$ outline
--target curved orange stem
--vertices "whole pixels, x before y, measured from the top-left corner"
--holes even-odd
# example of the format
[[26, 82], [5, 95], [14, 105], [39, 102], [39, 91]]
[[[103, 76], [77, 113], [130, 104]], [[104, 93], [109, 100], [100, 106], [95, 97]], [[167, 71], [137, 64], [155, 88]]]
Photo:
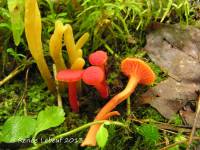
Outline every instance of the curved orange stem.
[[115, 111], [107, 113], [104, 117], [103, 116], [101, 120], [106, 120], [113, 116], [119, 116], [121, 114], [117, 111]]
[[[130, 76], [128, 83], [125, 89], [118, 94], [113, 97], [100, 111], [97, 115], [95, 119], [96, 120], [102, 120], [106, 114], [110, 113], [115, 107], [129, 97], [134, 91], [139, 81], [139, 79], [133, 76]], [[82, 143], [81, 146], [96, 146], [96, 134], [100, 126], [101, 125], [95, 125], [91, 126], [86, 136], [86, 137]]]
[[[82, 146], [88, 146], [86, 145], [90, 146], [94, 146], [96, 145], [96, 132], [97, 134], [99, 127], [100, 129], [101, 124], [97, 124], [97, 126], [91, 126], [91, 127], [87, 135], [87, 139], [86, 137], [85, 139], [81, 145]], [[103, 117], [99, 120], [106, 120], [113, 116], [117, 116], [115, 115], [119, 116], [121, 114], [117, 111], [112, 111], [114, 112], [110, 112]], [[91, 139], [95, 139], [95, 140], [91, 140]], [[95, 142], [90, 142], [93, 141]]]

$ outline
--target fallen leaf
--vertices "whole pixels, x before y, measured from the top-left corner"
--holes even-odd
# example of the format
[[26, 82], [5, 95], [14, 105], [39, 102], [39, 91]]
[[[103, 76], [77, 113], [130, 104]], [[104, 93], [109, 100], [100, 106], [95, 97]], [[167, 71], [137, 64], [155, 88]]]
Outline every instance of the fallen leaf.
[[143, 103], [149, 103], [155, 108], [165, 117], [169, 119], [183, 107], [187, 102], [191, 100], [195, 100], [197, 98], [197, 94], [195, 92], [199, 87], [195, 84], [186, 83], [178, 82], [172, 78], [169, 77], [169, 78], [160, 83], [156, 86], [152, 88], [142, 95], [142, 99]]
[[[148, 103], [155, 108], [165, 117], [169, 119], [173, 116], [189, 101], [196, 100], [197, 96], [196, 91], [200, 91], [200, 62], [199, 64], [200, 56], [200, 30], [196, 28], [189, 26], [185, 29], [183, 29], [178, 25], [161, 25], [155, 30], [150, 32], [147, 36], [147, 43], [144, 49], [145, 49], [150, 57], [154, 63], [161, 67], [163, 70], [167, 72], [169, 77], [165, 80], [150, 89], [142, 95], [141, 99], [143, 103]], [[186, 121], [190, 118], [186, 117]]]
[[[183, 118], [188, 124], [188, 125], [192, 126], [194, 121], [195, 115], [197, 113], [195, 113], [191, 111], [185, 111], [181, 110], [180, 113], [180, 114]], [[198, 119], [196, 126], [198, 128], [200, 128], [200, 116], [199, 114]]]

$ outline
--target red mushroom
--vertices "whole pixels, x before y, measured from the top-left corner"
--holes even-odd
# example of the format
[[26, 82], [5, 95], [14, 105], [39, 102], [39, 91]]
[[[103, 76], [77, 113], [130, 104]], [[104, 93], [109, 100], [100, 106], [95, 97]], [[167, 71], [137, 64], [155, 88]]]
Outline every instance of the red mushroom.
[[101, 97], [106, 98], [107, 98], [108, 94], [108, 89], [106, 85], [104, 84], [105, 82], [105, 75], [103, 71], [100, 67], [95, 66], [92, 66], [88, 67], [88, 68], [84, 70], [82, 78], [83, 82], [89, 85], [93, 85], [97, 90], [100, 93]]
[[107, 63], [107, 59], [108, 59], [107, 53], [101, 50], [99, 50], [89, 55], [89, 61], [91, 65], [98, 66], [102, 68], [105, 73], [105, 67]]
[[68, 70], [63, 70], [59, 72], [58, 71], [57, 77], [56, 75], [57, 80], [64, 82], [67, 82], [68, 84], [68, 93], [69, 103], [71, 108], [73, 112], [79, 112], [79, 104], [77, 99], [76, 82], [80, 80], [81, 80], [83, 72], [82, 70], [74, 70], [66, 69]]
[[[100, 67], [103, 71], [105, 75], [105, 79], [106, 77], [106, 67], [105, 67], [107, 63], [107, 59], [108, 59], [107, 53], [101, 50], [99, 50], [89, 55], [89, 61], [91, 65]], [[109, 88], [106, 82], [106, 80], [103, 81], [105, 82], [101, 83], [105, 85], [104, 86], [106, 89], [107, 93], [106, 94], [108, 95], [104, 95], [103, 99], [104, 98], [107, 98], [109, 95]]]
[[[151, 84], [153, 83], [155, 79], [155, 75], [154, 73], [148, 65], [143, 61], [139, 59], [133, 58], [127, 58], [121, 62], [121, 70], [125, 75], [129, 77], [129, 80], [127, 85], [125, 89], [113, 97], [100, 111], [97, 115], [95, 119], [96, 120], [100, 120], [107, 114], [112, 111], [115, 107], [126, 99], [133, 93], [135, 89], [138, 84], [142, 84], [146, 85]], [[96, 139], [93, 137], [96, 137], [96, 134], [100, 126], [98, 123], [97, 125], [95, 125], [91, 126], [88, 132], [86, 137], [81, 145], [82, 146], [87, 146], [85, 145], [92, 146], [96, 146]]]

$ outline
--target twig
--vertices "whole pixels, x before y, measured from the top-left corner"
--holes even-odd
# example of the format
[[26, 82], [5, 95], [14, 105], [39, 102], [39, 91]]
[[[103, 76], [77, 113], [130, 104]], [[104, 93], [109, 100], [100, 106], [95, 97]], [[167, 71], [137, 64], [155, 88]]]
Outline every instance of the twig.
[[28, 85], [28, 81], [29, 67], [26, 72], [25, 81], [25, 85], [24, 92], [22, 98], [24, 105], [24, 115], [27, 116], [27, 110], [26, 97]]
[[187, 127], [177, 126], [166, 123], [158, 122], [154, 120], [148, 119], [142, 119], [140, 120], [136, 118], [130, 118], [132, 119], [129, 119], [133, 121], [141, 124], [151, 122], [156, 124], [160, 130], [169, 132], [173, 134], [176, 134], [176, 132], [183, 132], [187, 133], [192, 132], [190, 131], [192, 130]]
[[[168, 150], [170, 148], [180, 144], [186, 143], [189, 139], [185, 139], [187, 140], [184, 140], [177, 142], [174, 143], [166, 146], [160, 149], [161, 150]], [[193, 140], [200, 140], [200, 137], [193, 137]]]
[[19, 107], [21, 107], [22, 101], [24, 105], [24, 115], [27, 116], [27, 108], [26, 110], [27, 107], [25, 98], [26, 98], [27, 89], [28, 85], [28, 77], [29, 69], [27, 69], [25, 77], [25, 85], [23, 93], [20, 99], [18, 104], [15, 108], [15, 110], [14, 115], [15, 115]]
[[36, 145], [34, 147], [28, 148], [32, 150], [32, 149], [36, 149], [40, 148], [40, 147], [50, 143], [53, 141], [57, 140], [58, 139], [63, 139], [61, 138], [66, 137], [76, 133], [93, 125], [97, 124], [101, 124], [105, 122], [108, 122], [110, 124], [123, 127], [126, 128], [128, 128], [128, 126], [120, 122], [116, 121], [100, 120], [102, 121], [96, 121], [85, 124], [79, 127], [67, 132], [56, 136], [48, 140], [43, 143]]
[[[153, 120], [148, 119], [140, 120], [134, 117], [135, 118], [131, 118], [132, 121], [137, 122], [141, 124], [143, 123], [152, 122], [156, 124], [158, 126], [159, 130], [161, 130], [165, 132], [168, 132], [174, 134], [178, 134], [176, 132], [185, 132], [187, 133], [189, 132], [193, 133], [192, 132], [194, 133], [192, 135], [194, 134], [195, 128], [194, 130], [193, 128], [194, 131], [193, 131], [191, 132], [191, 128], [190, 130], [188, 127], [183, 128], [185, 127], [174, 126], [166, 123], [157, 122]], [[174, 143], [165, 147], [164, 147], [159, 150], [166, 150], [179, 144], [186, 143], [188, 140], [188, 144], [191, 139], [191, 137], [188, 138], [188, 139]], [[194, 137], [192, 136], [192, 139], [195, 140], [200, 140], [200, 137]], [[195, 124], [195, 120], [194, 123], [195, 127], [196, 126]], [[199, 101], [200, 101], [200, 97], [199, 96]], [[198, 101], [198, 106], [200, 103], [200, 102], [199, 103]], [[173, 131], [177, 131], [175, 132], [173, 132]], [[196, 117], [195, 118], [197, 121]], [[188, 148], [187, 150], [189, 150]], [[199, 106], [198, 107], [200, 108]], [[196, 115], [197, 117], [197, 114]]]
[[62, 99], [60, 93], [59, 87], [59, 83], [57, 79], [56, 80], [57, 70], [55, 64], [53, 64], [53, 72], [56, 86], [57, 96], [57, 100], [58, 106], [63, 107], [62, 103]]
[[127, 99], [127, 115], [128, 117], [131, 113], [131, 108], [130, 95]]
[[163, 141], [159, 143], [158, 142], [155, 146], [165, 145], [169, 145], [168, 142], [169, 141], [166, 141], [164, 137], [164, 139], [165, 141]]
[[175, 126], [170, 124], [165, 123], [161, 124], [160, 123], [156, 123], [159, 128], [164, 130], [168, 130], [168, 133], [170, 129], [171, 133], [175, 134], [175, 132], [178, 133], [176, 132], [181, 133], [179, 132], [184, 133], [182, 132], [187, 133], [191, 132], [191, 129], [186, 128], [182, 127]]
[[[1, 80], [0, 81], [0, 87], [4, 84], [10, 80], [25, 69], [28, 65], [32, 64], [32, 61], [31, 63], [23, 64], [19, 66], [15, 69], [7, 76], [3, 79]], [[31, 60], [26, 60], [29, 61]]]
[[193, 138], [196, 128], [197, 122], [199, 117], [200, 111], [200, 96], [198, 96], [197, 104], [196, 109], [197, 107], [196, 111], [197, 109], [196, 113], [193, 125], [191, 133], [189, 139], [188, 143], [187, 148], [186, 150], [189, 150], [190, 148], [190, 146], [192, 142]]
[[114, 55], [114, 57], [118, 59], [119, 57], [120, 56], [116, 54], [109, 46], [104, 40], [101, 40], [101, 41], [104, 45], [106, 49], [107, 49], [110, 54]]
[[164, 138], [165, 142], [165, 145], [169, 145], [169, 140], [167, 136], [166, 135], [166, 131], [163, 131]]

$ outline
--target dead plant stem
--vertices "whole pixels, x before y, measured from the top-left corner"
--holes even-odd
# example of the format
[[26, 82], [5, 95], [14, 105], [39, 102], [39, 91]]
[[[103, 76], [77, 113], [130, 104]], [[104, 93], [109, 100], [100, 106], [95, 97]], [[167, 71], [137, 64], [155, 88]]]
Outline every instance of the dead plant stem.
[[191, 133], [189, 139], [188, 143], [187, 148], [186, 150], [189, 150], [190, 148], [191, 142], [192, 144], [194, 134], [196, 129], [197, 122], [199, 117], [200, 111], [200, 96], [198, 96], [197, 105], [196, 106], [197, 110], [196, 108], [196, 113], [193, 125]]

